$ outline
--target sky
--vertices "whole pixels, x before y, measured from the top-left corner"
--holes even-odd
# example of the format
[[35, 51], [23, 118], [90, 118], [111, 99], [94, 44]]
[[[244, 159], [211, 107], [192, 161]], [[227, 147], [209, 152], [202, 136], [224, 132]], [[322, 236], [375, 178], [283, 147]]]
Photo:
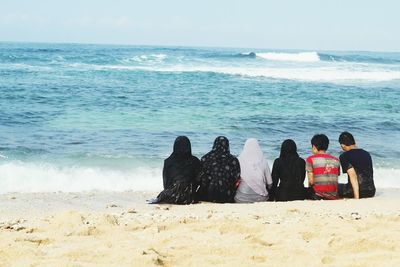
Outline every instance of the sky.
[[400, 51], [400, 1], [395, 0], [232, 0], [110, 0], [0, 0], [0, 41], [31, 42], [86, 43], [176, 46], [199, 46], [313, 50]]

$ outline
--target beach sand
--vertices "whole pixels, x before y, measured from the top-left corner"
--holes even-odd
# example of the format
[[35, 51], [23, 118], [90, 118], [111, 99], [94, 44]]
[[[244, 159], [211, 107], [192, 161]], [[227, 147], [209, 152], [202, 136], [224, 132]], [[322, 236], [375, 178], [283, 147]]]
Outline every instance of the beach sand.
[[219, 204], [206, 203], [184, 206], [162, 205], [146, 205], [143, 200], [153, 197], [155, 193], [137, 192], [107, 193], [103, 192], [77, 193], [20, 193], [0, 195], [0, 266], [223, 266], [400, 266], [400, 191], [387, 189], [374, 199], [327, 201], [298, 201], [285, 203]]

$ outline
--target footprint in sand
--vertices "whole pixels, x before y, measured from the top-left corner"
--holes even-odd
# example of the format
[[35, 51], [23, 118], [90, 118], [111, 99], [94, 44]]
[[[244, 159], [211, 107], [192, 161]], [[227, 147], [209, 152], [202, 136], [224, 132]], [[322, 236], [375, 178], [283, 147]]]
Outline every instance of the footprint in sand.
[[270, 247], [274, 245], [273, 243], [270, 243], [260, 238], [261, 237], [253, 236], [250, 235], [245, 237], [245, 240], [249, 240], [252, 243], [261, 245], [266, 247]]
[[153, 258], [154, 265], [155, 264], [161, 266], [166, 266], [166, 259], [169, 257], [166, 255], [161, 253], [155, 249], [153, 248], [149, 248], [151, 249], [145, 250], [142, 253], [142, 255], [147, 256], [149, 256]]
[[309, 232], [303, 232], [301, 233], [300, 233], [303, 240], [307, 242], [309, 242], [313, 239], [317, 238], [318, 236], [318, 234], [317, 233]]
[[267, 258], [264, 256], [252, 256], [251, 259], [256, 262], [261, 263], [265, 262]]
[[38, 245], [36, 246], [46, 245], [50, 243], [50, 239], [46, 238], [32, 237], [30, 238], [19, 238], [14, 240], [17, 242], [28, 242]]
[[327, 257], [323, 257], [321, 260], [321, 263], [324, 264], [332, 264], [334, 260], [332, 257], [326, 256]]

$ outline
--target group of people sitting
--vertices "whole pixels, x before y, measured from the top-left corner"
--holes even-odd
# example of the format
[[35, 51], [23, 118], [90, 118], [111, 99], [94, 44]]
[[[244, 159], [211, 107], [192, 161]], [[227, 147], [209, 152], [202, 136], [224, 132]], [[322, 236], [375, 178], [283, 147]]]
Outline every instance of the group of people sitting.
[[[190, 204], [205, 201], [221, 203], [249, 203], [265, 201], [321, 200], [333, 200], [341, 198], [366, 198], [375, 196], [372, 161], [370, 154], [366, 151], [357, 147], [354, 137], [348, 132], [343, 132], [339, 137], [339, 143], [343, 151], [339, 159], [327, 153], [329, 142], [328, 136], [321, 134], [315, 134], [311, 140], [311, 149], [313, 154], [305, 160], [298, 155], [296, 143], [292, 139], [285, 140], [282, 144], [279, 158], [275, 159], [271, 173], [268, 163], [257, 140], [253, 138], [246, 140], [240, 156], [236, 157], [230, 153], [228, 138], [220, 136], [215, 139], [212, 150], [200, 159], [192, 155], [190, 140], [185, 136], [178, 136], [175, 141], [172, 154], [164, 161], [163, 176], [163, 182], [164, 190], [150, 203]], [[340, 167], [348, 176], [348, 184], [338, 184], [338, 178]], [[303, 186], [307, 172], [308, 187]]]

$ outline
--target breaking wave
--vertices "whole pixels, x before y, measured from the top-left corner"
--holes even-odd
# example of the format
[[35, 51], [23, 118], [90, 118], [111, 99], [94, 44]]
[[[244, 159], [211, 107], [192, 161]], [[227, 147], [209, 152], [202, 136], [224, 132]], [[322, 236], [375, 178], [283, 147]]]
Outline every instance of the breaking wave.
[[257, 57], [268, 60], [277, 61], [283, 61], [302, 62], [316, 62], [320, 61], [320, 58], [317, 52], [310, 52], [290, 53], [284, 53], [268, 52], [266, 53], [256, 53], [256, 57]]
[[61, 167], [46, 163], [39, 164], [35, 163], [10, 162], [0, 165], [0, 171], [1, 175], [0, 184], [0, 193], [19, 192], [77, 192], [97, 190], [104, 191], [125, 191], [129, 190], [140, 191], [159, 191], [162, 187], [162, 182], [161, 169], [148, 167], [140, 167], [129, 170], [117, 170], [78, 166], [74, 167]]
[[320, 67], [299, 68], [293, 67], [289, 68], [257, 67], [234, 67], [202, 66], [186, 66], [182, 65], [178, 66], [137, 66], [115, 65], [100, 65], [78, 64], [74, 64], [73, 67], [77, 68], [97, 70], [109, 70], [142, 71], [165, 72], [175, 72], [179, 73], [192, 72], [204, 72], [217, 73], [231, 75], [236, 75], [248, 77], [260, 77], [276, 79], [292, 80], [316, 82], [382, 82], [396, 80], [400, 80], [400, 71], [383, 69], [342, 68], [338, 67]]
[[[0, 193], [22, 192], [20, 193], [33, 192], [83, 192], [95, 190], [104, 191], [158, 191], [162, 189], [162, 169], [143, 166], [129, 170], [119, 170], [103, 169], [99, 167], [85, 167], [81, 166], [71, 167], [61, 167], [46, 163], [9, 162], [0, 165], [0, 171], [1, 175], [0, 184]], [[375, 178], [375, 183], [378, 188], [400, 188], [400, 181], [397, 179], [400, 175], [400, 169], [388, 168], [377, 168], [374, 170]], [[346, 178], [342, 175], [340, 181], [345, 182]]]

